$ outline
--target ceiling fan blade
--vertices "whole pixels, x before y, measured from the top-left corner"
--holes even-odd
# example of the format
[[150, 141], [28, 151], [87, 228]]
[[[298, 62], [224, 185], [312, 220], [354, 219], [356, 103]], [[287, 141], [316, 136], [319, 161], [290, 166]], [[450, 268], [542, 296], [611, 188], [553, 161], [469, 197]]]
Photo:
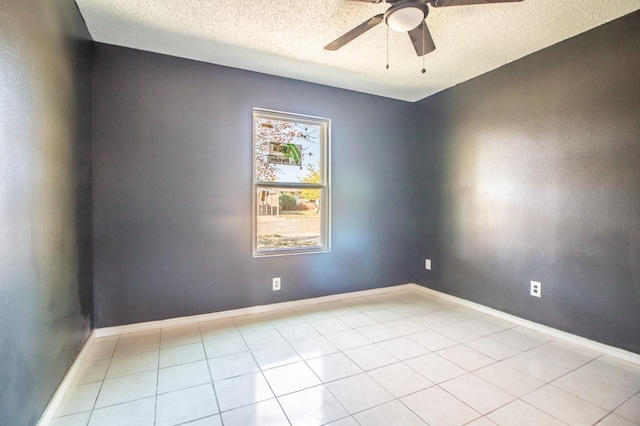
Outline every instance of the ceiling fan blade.
[[430, 4], [435, 7], [458, 6], [486, 4], [497, 3], [520, 2], [524, 0], [431, 0]]
[[342, 47], [346, 44], [382, 22], [383, 18], [383, 14], [379, 14], [374, 16], [351, 30], [327, 45], [323, 49], [334, 51]]
[[419, 26], [407, 32], [410, 38], [414, 48], [418, 56], [423, 56], [435, 50], [436, 46], [428, 29], [425, 20]]

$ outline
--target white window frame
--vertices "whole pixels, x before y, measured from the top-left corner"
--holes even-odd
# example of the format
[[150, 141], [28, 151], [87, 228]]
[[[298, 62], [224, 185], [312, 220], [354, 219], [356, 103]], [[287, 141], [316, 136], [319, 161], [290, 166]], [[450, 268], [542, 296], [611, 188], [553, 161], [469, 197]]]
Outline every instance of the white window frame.
[[[253, 161], [252, 194], [252, 241], [253, 257], [276, 256], [330, 252], [330, 222], [331, 203], [330, 190], [330, 150], [331, 120], [326, 118], [305, 115], [258, 108], [254, 108], [252, 122]], [[258, 181], [256, 175], [256, 119], [270, 119], [315, 125], [320, 126], [320, 150], [319, 171], [321, 178], [321, 183], [315, 184], [296, 182], [270, 182]], [[259, 188], [284, 188], [293, 190], [316, 189], [320, 190], [320, 234], [321, 244], [317, 247], [306, 247], [279, 249], [263, 249], [259, 250], [257, 246], [258, 242], [258, 211], [257, 194]]]

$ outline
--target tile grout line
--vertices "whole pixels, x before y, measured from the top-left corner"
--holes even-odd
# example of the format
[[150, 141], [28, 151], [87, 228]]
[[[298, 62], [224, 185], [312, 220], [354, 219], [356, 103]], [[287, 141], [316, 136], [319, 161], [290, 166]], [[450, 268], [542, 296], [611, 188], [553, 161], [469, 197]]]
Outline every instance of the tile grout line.
[[211, 381], [211, 385], [214, 395], [215, 400], [217, 407], [217, 412], [221, 425], [224, 426], [224, 422], [221, 414], [220, 405], [213, 378], [211, 371], [211, 368], [208, 356], [207, 357], [206, 349], [204, 345], [204, 339], [202, 334], [202, 330], [201, 323], [197, 323], [199, 335], [200, 335], [200, 344], [201, 344], [205, 360], [209, 374], [209, 377]]
[[[313, 386], [304, 390], [309, 389], [318, 386], [322, 386], [322, 388], [326, 390], [338, 403], [344, 410], [347, 416], [332, 421], [330, 422], [334, 422], [351, 416], [351, 414], [342, 403], [326, 384], [317, 374], [311, 367], [308, 363], [306, 359], [297, 351], [280, 331], [281, 330], [277, 329], [280, 334], [288, 343], [298, 355], [301, 359], [304, 364], [314, 375], [319, 381], [320, 385]], [[314, 327], [310, 324], [307, 324], [319, 333], [319, 335], [328, 341], [328, 340], [324, 334], [320, 332]], [[288, 418], [287, 413], [281, 405], [283, 411]], [[299, 391], [296, 391], [289, 394], [292, 394]], [[342, 351], [338, 352], [342, 354]], [[281, 406], [279, 399], [278, 401]], [[290, 420], [288, 421], [292, 424]], [[278, 397], [275, 398], [278, 399]]]
[[110, 356], [108, 365], [103, 377], [100, 383], [99, 389], [96, 395], [94, 402], [90, 411], [89, 417], [87, 420], [87, 425], [89, 425], [96, 409], [96, 405], [102, 391], [110, 367], [113, 360], [116, 349], [120, 341], [120, 337], [119, 335]]
[[[272, 394], [274, 399], [278, 402], [278, 405], [290, 424], [291, 423], [283, 409], [280, 403], [277, 399], [277, 397], [271, 385], [264, 374], [264, 370], [260, 365], [253, 352], [253, 349], [250, 347], [245, 338], [245, 334], [238, 328], [238, 331], [242, 339], [258, 368], [260, 374], [267, 385]], [[232, 410], [241, 408], [262, 402], [267, 401], [272, 398], [266, 400], [253, 402], [249, 404], [238, 407], [232, 408], [226, 411], [232, 411]], [[238, 324], [234, 321], [236, 329]], [[268, 321], [268, 320], [265, 316], [265, 320]], [[249, 334], [254, 334], [252, 333], [246, 333]], [[238, 377], [237, 375], [233, 377]], [[259, 331], [255, 333], [259, 333]]]
[[162, 345], [162, 340], [163, 330], [161, 327], [160, 332], [160, 336], [158, 346], [158, 359], [156, 365], [156, 382], [154, 400], [153, 418], [153, 422], [154, 426], [157, 425], [158, 397], [159, 386], [160, 372], [160, 353]]

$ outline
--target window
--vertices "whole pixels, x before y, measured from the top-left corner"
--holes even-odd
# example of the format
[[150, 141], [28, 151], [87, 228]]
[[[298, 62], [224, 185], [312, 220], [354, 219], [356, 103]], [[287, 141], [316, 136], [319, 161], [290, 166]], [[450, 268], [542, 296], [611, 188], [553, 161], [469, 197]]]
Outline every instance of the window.
[[265, 256], [330, 251], [330, 241], [329, 148], [330, 120], [321, 118], [257, 109], [253, 110], [254, 171], [253, 182], [253, 256]]

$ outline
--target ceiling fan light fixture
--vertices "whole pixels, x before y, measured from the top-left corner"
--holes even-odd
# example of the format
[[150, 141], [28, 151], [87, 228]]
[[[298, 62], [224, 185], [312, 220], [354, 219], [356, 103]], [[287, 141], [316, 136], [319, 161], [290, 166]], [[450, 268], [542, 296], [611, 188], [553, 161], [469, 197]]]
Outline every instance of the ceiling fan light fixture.
[[426, 18], [428, 11], [426, 4], [418, 1], [411, 1], [403, 2], [401, 1], [387, 10], [384, 16], [385, 23], [393, 30], [399, 32], [407, 32], [419, 26], [422, 21]]

